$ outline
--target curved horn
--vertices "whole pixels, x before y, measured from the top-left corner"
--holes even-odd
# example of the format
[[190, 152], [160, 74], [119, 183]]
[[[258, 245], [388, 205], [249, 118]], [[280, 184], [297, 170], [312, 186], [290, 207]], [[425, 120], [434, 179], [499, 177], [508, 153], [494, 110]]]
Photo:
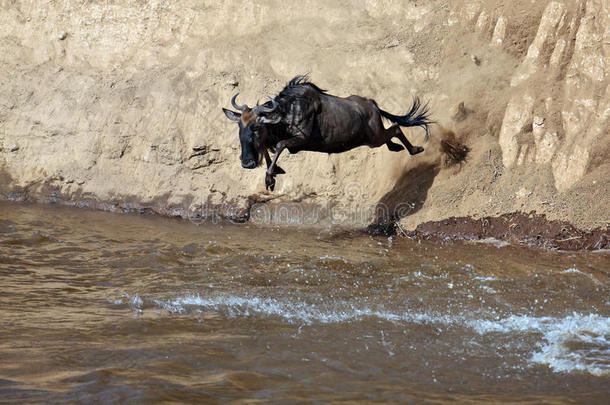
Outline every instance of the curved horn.
[[254, 114], [267, 113], [273, 112], [276, 108], [277, 110], [278, 105], [277, 101], [269, 96], [267, 96], [270, 100], [272, 103], [272, 107], [264, 107], [264, 105], [254, 107], [253, 110]]
[[240, 111], [243, 111], [247, 109], [248, 108], [246, 104], [239, 106], [236, 103], [236, 98], [239, 94], [239, 92], [238, 91], [231, 99], [231, 103], [234, 108]]

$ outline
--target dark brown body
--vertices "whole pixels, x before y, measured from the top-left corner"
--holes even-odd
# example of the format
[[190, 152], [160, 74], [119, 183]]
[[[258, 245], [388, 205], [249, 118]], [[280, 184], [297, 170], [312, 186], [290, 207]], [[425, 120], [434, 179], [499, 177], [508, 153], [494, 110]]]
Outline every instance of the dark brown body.
[[378, 147], [386, 143], [388, 139], [384, 132], [382, 120], [374, 101], [355, 95], [345, 98], [341, 98], [330, 95], [324, 94], [319, 97], [321, 102], [318, 112], [313, 118], [314, 124], [308, 137], [308, 142], [288, 148], [292, 154], [302, 150], [332, 153], [341, 153], [360, 146]]

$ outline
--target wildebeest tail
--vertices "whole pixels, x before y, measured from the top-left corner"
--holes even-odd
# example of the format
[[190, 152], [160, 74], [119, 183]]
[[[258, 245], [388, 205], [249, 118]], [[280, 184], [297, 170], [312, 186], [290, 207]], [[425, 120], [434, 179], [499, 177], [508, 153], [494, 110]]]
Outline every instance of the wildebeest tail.
[[425, 141], [427, 141], [429, 137], [429, 133], [428, 126], [433, 123], [429, 116], [429, 109], [428, 104], [422, 105], [418, 97], [415, 97], [411, 108], [409, 112], [402, 116], [398, 116], [379, 109], [382, 116], [395, 123], [401, 126], [406, 127], [419, 126], [425, 129]]

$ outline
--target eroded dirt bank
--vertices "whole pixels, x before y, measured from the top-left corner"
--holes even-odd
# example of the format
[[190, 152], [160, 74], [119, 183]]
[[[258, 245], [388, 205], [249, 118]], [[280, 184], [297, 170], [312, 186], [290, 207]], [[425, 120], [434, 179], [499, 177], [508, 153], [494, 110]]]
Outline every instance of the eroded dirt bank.
[[[610, 216], [610, 163], [608, 49], [610, 20], [609, 1], [457, 1], [359, 1], [292, 3], [276, 2], [254, 5], [249, 2], [86, 2], [0, 2], [0, 197], [5, 199], [59, 202], [102, 209], [150, 212], [194, 218], [227, 218], [241, 221], [362, 227], [381, 220], [399, 220], [402, 230], [421, 232], [428, 221], [443, 224], [438, 232], [447, 232], [449, 217], [500, 218], [505, 214], [533, 211], [551, 221], [564, 221], [583, 231], [607, 232]], [[253, 104], [267, 94], [276, 94], [293, 75], [307, 72], [319, 86], [337, 95], [361, 94], [375, 99], [383, 109], [397, 113], [406, 111], [414, 94], [429, 101], [436, 124], [425, 152], [415, 157], [382, 149], [359, 148], [339, 156], [308, 153], [281, 156], [282, 166], [288, 173], [278, 177], [274, 194], [264, 192], [264, 170], [241, 170], [236, 128], [220, 112], [238, 90], [242, 102]], [[423, 142], [422, 130], [404, 131], [414, 144]]]
[[405, 236], [430, 240], [467, 240], [494, 243], [498, 241], [525, 243], [531, 246], [565, 250], [597, 250], [610, 248], [610, 237], [607, 229], [599, 228], [588, 232], [580, 230], [564, 221], [549, 221], [542, 215], [518, 213], [502, 214], [498, 217], [485, 217], [478, 219], [467, 217], [457, 218], [453, 217], [440, 221], [429, 222], [421, 224], [414, 230], [405, 232]]

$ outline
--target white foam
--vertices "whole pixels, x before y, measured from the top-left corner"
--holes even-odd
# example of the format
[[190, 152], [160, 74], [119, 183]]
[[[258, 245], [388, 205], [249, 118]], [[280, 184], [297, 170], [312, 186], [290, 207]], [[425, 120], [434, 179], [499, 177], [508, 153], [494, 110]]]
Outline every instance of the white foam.
[[[124, 294], [125, 298], [126, 298], [129, 305], [136, 313], [141, 314], [143, 309], [143, 300], [139, 295], [137, 292], [135, 295]], [[122, 300], [116, 300], [121, 304]]]
[[500, 248], [511, 245], [510, 244], [510, 243], [506, 241], [497, 239], [495, 238], [490, 237], [482, 239], [474, 240], [473, 239], [472, 243], [485, 244], [487, 244]]
[[555, 372], [585, 371], [595, 375], [610, 375], [610, 318], [595, 314], [575, 314], [561, 318], [547, 317], [513, 316], [496, 321], [484, 320], [469, 321], [470, 326], [479, 334], [494, 333], [511, 333], [515, 332], [536, 333], [542, 334], [542, 341], [539, 350], [532, 355], [530, 362], [547, 365]]
[[495, 294], [498, 292], [491, 287], [484, 285], [480, 288], [489, 294]]
[[489, 277], [480, 276], [476, 276], [472, 279], [485, 282], [492, 281], [498, 281], [499, 279], [495, 277], [487, 276]]
[[335, 261], [341, 261], [344, 263], [349, 263], [349, 261], [343, 257], [331, 255], [324, 255], [319, 258], [319, 260], [328, 261], [326, 260]]
[[399, 313], [378, 309], [374, 309], [367, 306], [361, 307], [354, 303], [344, 302], [339, 304], [335, 302], [332, 308], [302, 302], [252, 296], [253, 297], [243, 297], [230, 294], [220, 294], [210, 297], [202, 297], [198, 294], [175, 298], [169, 301], [155, 301], [160, 307], [171, 312], [186, 312], [188, 307], [197, 307], [201, 309], [227, 313], [231, 316], [269, 316], [278, 317], [291, 323], [340, 323], [358, 320], [371, 317], [392, 322], [430, 323], [453, 324], [456, 320], [453, 316], [413, 312], [408, 311]]
[[563, 274], [571, 273], [580, 274], [584, 274], [579, 270], [575, 268], [569, 268], [562, 271]]
[[[139, 295], [138, 293], [137, 293], [133, 295], [127, 294], [126, 293], [122, 295], [126, 298], [128, 304], [132, 307], [139, 308], [141, 308], [143, 304], [143, 300]], [[114, 303], [120, 304], [124, 301], [122, 299], [118, 299], [114, 301], [116, 302]]]
[[435, 280], [438, 279], [446, 279], [448, 274], [434, 275], [431, 276], [421, 272], [422, 271], [416, 271], [411, 274], [416, 278], [423, 279]]
[[599, 280], [596, 279], [593, 275], [586, 273], [583, 272], [575, 268], [569, 268], [563, 271], [560, 273], [565, 274], [572, 274], [581, 275], [590, 279], [596, 284], [601, 284]]

